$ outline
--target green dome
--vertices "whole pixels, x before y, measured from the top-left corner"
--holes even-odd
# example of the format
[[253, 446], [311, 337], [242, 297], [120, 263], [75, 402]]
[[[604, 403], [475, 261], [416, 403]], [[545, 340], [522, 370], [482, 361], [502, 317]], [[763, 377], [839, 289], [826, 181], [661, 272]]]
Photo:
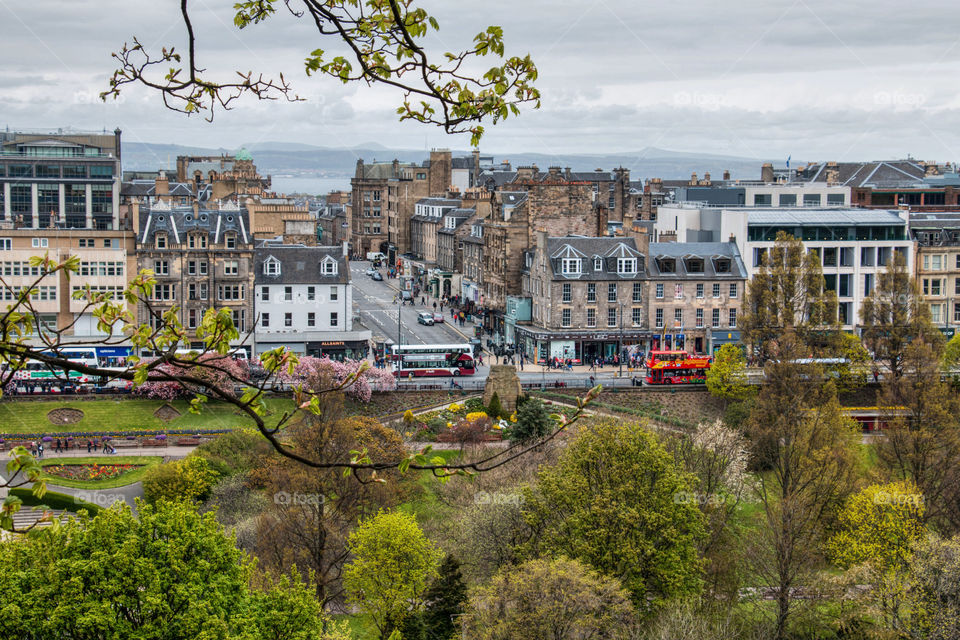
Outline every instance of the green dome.
[[235, 154], [235, 159], [238, 161], [252, 161], [253, 159], [251, 153], [244, 148], [242, 148]]

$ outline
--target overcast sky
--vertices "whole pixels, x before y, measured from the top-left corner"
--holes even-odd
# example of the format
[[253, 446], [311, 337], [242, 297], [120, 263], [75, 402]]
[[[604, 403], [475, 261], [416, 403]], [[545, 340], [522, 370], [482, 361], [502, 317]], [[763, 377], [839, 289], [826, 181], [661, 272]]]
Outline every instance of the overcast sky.
[[[481, 147], [484, 152], [622, 152], [651, 147], [752, 157], [841, 160], [913, 157], [943, 161], [960, 161], [960, 12], [955, 3], [830, 0], [681, 0], [668, 3], [576, 0], [471, 2], [430, 0], [422, 4], [440, 20], [441, 32], [428, 43], [433, 51], [460, 50], [487, 24], [503, 25], [508, 53], [531, 54], [539, 69], [543, 108], [489, 129]], [[110, 54], [135, 35], [150, 47], [183, 43], [177, 3], [170, 0], [99, 0], [95, 3], [72, 0], [0, 0], [0, 127], [21, 128], [121, 128], [127, 141], [164, 142], [233, 148], [243, 143], [279, 140], [339, 147], [374, 141], [393, 148], [468, 147], [468, 138], [445, 136], [439, 128], [395, 121], [399, 94], [304, 75], [302, 60], [313, 48], [335, 49], [334, 43], [321, 41], [305, 21], [283, 12], [263, 25], [239, 31], [231, 26], [231, 1], [192, 0], [201, 64], [224, 75], [235, 69], [284, 73], [307, 102], [298, 104], [245, 102], [211, 123], [166, 111], [158, 97], [140, 89], [127, 89], [120, 102], [103, 104], [97, 100], [113, 69]]]

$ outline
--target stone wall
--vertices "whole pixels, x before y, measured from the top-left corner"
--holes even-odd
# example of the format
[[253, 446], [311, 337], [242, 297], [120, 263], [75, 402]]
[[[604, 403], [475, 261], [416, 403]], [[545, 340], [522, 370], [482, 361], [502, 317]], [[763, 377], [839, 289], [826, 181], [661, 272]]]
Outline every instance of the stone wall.
[[521, 393], [521, 386], [514, 365], [492, 365], [486, 383], [483, 398], [484, 405], [488, 407], [495, 392], [496, 393], [504, 410], [509, 413], [516, 411], [518, 397]]

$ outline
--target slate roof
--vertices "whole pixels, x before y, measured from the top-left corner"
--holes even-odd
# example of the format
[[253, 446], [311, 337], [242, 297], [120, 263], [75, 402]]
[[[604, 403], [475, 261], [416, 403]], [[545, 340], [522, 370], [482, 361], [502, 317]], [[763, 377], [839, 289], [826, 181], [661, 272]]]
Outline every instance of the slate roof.
[[[644, 279], [644, 255], [637, 250], [635, 238], [564, 236], [547, 238], [546, 252], [552, 273], [552, 279], [561, 281], [576, 280], [590, 281], [601, 280], [615, 281]], [[621, 275], [616, 272], [617, 262], [620, 257], [637, 258], [638, 273]], [[562, 274], [562, 258], [581, 258], [580, 275]], [[594, 268], [594, 258], [603, 258], [603, 267], [600, 271]]]
[[908, 188], [922, 185], [925, 172], [924, 168], [916, 162], [911, 160], [899, 160], [895, 161], [845, 162], [836, 163], [836, 167], [829, 167], [824, 163], [805, 168], [803, 180], [809, 182], [826, 182], [828, 169], [837, 169], [839, 184], [853, 187]]
[[[748, 274], [736, 244], [732, 242], [713, 242], [685, 243], [670, 242], [666, 243], [649, 243], [650, 258], [647, 264], [647, 271], [651, 279], [667, 278], [672, 279], [746, 279]], [[703, 260], [703, 272], [689, 272], [687, 259], [698, 258]], [[717, 272], [717, 259], [729, 260], [730, 272]], [[662, 270], [663, 259], [672, 259], [676, 269], [671, 272]]]
[[[255, 285], [338, 284], [349, 284], [350, 280], [349, 266], [340, 246], [323, 246], [283, 245], [262, 242], [256, 247], [254, 259]], [[280, 261], [280, 275], [268, 275], [264, 273], [264, 263], [272, 258]], [[326, 260], [335, 260], [338, 266], [336, 275], [323, 275], [320, 265]]]
[[154, 203], [151, 208], [145, 207], [141, 209], [138, 233], [138, 242], [147, 246], [153, 246], [156, 233], [162, 231], [167, 233], [171, 244], [186, 243], [186, 233], [193, 231], [204, 231], [208, 236], [208, 244], [221, 243], [226, 232], [232, 231], [237, 233], [238, 246], [252, 243], [252, 231], [249, 225], [249, 217], [245, 208], [201, 209], [195, 214], [192, 207], [165, 207]]
[[[155, 180], [133, 180], [121, 183], [121, 195], [125, 197], [151, 197], [155, 196]], [[191, 183], [169, 182], [169, 195], [177, 197], [193, 197], [193, 188]]]

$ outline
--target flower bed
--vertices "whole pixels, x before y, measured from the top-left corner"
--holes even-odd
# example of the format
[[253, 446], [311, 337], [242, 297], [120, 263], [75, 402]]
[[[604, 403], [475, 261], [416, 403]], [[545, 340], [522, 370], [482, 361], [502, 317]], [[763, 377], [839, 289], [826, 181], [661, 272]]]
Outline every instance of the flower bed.
[[103, 465], [97, 464], [63, 464], [44, 467], [44, 472], [50, 475], [72, 480], [85, 481], [114, 479], [141, 467], [143, 465], [123, 464], [107, 464]]

